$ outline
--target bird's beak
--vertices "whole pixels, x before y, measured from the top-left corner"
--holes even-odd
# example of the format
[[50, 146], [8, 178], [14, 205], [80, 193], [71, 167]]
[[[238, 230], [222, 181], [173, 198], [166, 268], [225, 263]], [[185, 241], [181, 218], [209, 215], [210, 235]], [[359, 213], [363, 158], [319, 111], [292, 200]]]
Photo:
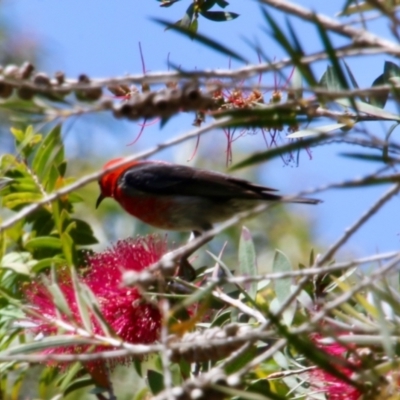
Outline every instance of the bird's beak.
[[106, 196], [104, 196], [101, 192], [96, 202], [96, 209], [97, 209]]

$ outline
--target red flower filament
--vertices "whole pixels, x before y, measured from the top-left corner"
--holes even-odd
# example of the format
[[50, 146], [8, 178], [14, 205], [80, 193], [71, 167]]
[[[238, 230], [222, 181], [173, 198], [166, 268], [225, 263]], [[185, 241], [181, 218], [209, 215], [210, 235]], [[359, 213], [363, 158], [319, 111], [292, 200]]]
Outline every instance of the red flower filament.
[[[161, 322], [161, 315], [156, 305], [148, 303], [143, 299], [136, 288], [128, 288], [121, 285], [121, 279], [123, 271], [134, 271], [139, 272], [159, 260], [166, 251], [166, 245], [165, 240], [161, 240], [153, 236], [144, 238], [120, 240], [114, 247], [103, 252], [88, 256], [88, 262], [89, 272], [80, 279], [95, 295], [104, 318], [117, 335], [126, 342], [134, 344], [149, 344], [158, 340]], [[54, 334], [58, 331], [57, 325], [53, 322], [60, 314], [46, 285], [41, 280], [30, 284], [24, 288], [25, 296], [36, 312], [45, 318], [31, 317], [32, 321], [36, 324], [34, 331], [45, 335]], [[82, 326], [80, 315], [73, 285], [70, 275], [65, 269], [58, 274], [58, 285], [64, 296], [73, 315], [75, 326]], [[68, 346], [51, 349], [46, 353], [78, 353], [86, 350], [90, 346]], [[102, 328], [93, 315], [91, 319], [94, 334], [104, 335]], [[72, 322], [67, 316], [61, 313], [61, 318], [68, 323]], [[104, 346], [97, 346], [94, 351], [104, 350]]]

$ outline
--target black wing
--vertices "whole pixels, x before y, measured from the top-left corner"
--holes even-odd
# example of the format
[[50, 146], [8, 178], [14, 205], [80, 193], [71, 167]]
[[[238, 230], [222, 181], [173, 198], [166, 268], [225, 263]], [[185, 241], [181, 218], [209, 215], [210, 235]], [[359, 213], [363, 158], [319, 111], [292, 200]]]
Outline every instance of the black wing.
[[227, 175], [206, 170], [197, 169], [186, 166], [164, 163], [145, 162], [129, 169], [123, 175], [120, 182], [126, 190], [138, 191], [143, 193], [169, 196], [174, 195], [197, 196], [224, 198], [253, 199], [278, 200], [282, 197], [268, 192], [276, 191], [274, 189], [253, 184], [248, 181], [231, 177]]

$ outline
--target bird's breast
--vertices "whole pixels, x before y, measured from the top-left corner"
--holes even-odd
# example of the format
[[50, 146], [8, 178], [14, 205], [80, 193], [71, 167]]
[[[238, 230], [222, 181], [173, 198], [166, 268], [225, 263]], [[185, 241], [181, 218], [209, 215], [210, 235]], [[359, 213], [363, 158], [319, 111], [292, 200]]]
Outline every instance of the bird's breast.
[[119, 202], [124, 209], [130, 214], [148, 224], [163, 229], [170, 229], [170, 216], [173, 203], [170, 199], [165, 199], [161, 200], [155, 197], [136, 197], [134, 198], [125, 198], [120, 201]]

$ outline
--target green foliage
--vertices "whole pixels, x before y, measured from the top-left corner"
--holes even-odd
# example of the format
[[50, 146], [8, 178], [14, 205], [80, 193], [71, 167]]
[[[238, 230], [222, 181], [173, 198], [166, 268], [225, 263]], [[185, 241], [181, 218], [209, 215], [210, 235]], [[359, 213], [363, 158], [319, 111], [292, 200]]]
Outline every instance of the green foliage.
[[[33, 128], [29, 127], [24, 131], [13, 129], [12, 132], [16, 141], [16, 146], [19, 156], [3, 155], [1, 159], [1, 172], [3, 176], [10, 179], [0, 192], [3, 207], [15, 211], [42, 199], [46, 196], [72, 182], [70, 178], [65, 177], [67, 165], [64, 154], [64, 148], [61, 136], [61, 126], [57, 125], [44, 138], [39, 134], [34, 133]], [[40, 265], [36, 270], [48, 267], [54, 263], [59, 266], [61, 259], [67, 260], [72, 266], [73, 260], [77, 261], [81, 246], [91, 245], [97, 242], [89, 225], [84, 221], [70, 217], [73, 210], [73, 204], [81, 200], [75, 195], [70, 196], [64, 196], [31, 214], [20, 224], [19, 238], [5, 232], [7, 246], [15, 246], [22, 251], [26, 250]], [[61, 239], [70, 237], [70, 245], [66, 245], [67, 241]], [[36, 268], [34, 263], [31, 268]]]
[[[239, 14], [233, 12], [221, 11], [209, 11], [216, 5], [223, 9], [230, 4], [224, 0], [201, 0], [199, 1], [192, 1], [188, 7], [183, 17], [172, 25], [165, 28], [171, 30], [172, 26], [186, 28], [193, 38], [197, 32], [198, 26], [198, 20], [200, 15], [209, 20], [216, 22], [223, 22], [232, 20], [237, 18]], [[161, 2], [161, 7], [169, 7], [180, 0], [156, 0]]]
[[[196, 270], [197, 276], [190, 282], [170, 272], [180, 258], [168, 259], [168, 274], [162, 267], [133, 271], [137, 286], [124, 288], [126, 297], [137, 290], [138, 298], [128, 303], [128, 313], [139, 311], [126, 325], [113, 325], [104, 310], [125, 281], [115, 280], [113, 291], [97, 296], [85, 279], [91, 272], [84, 259], [89, 246], [97, 243], [89, 219], [79, 218], [74, 206], [82, 200], [76, 193], [67, 163], [61, 125], [53, 125], [49, 132], [39, 133], [32, 127], [11, 129], [15, 144], [15, 153], [0, 156], [0, 176], [1, 218], [16, 218], [0, 230], [0, 398], [78, 398], [81, 393], [99, 398], [121, 398], [116, 393], [124, 387], [127, 398], [146, 399], [153, 395], [162, 400], [172, 393], [180, 398], [283, 399], [292, 398], [329, 397], [329, 386], [338, 381], [341, 388], [356, 388], [358, 397], [383, 398], [386, 382], [398, 382], [399, 330], [398, 266], [399, 254], [372, 257], [369, 262], [373, 270], [370, 276], [357, 269], [365, 260], [334, 263], [334, 254], [353, 231], [349, 230], [324, 254], [310, 252], [310, 233], [304, 216], [290, 216], [279, 207], [269, 213], [267, 223], [261, 216], [255, 223], [262, 233], [262, 239], [243, 226], [239, 240], [230, 232], [226, 235], [231, 243], [234, 237], [234, 259], [223, 246]], [[311, 13], [304, 15], [318, 34], [322, 51], [309, 55], [305, 47], [305, 39], [288, 18], [282, 25], [269, 10], [262, 9], [269, 37], [278, 43], [289, 59], [273, 62], [260, 50], [260, 58], [270, 63], [261, 67], [287, 81], [283, 87], [276, 86], [269, 102], [264, 100], [263, 88], [245, 89], [237, 81], [259, 71], [250, 66], [238, 72], [232, 82], [217, 82], [208, 92], [208, 82], [198, 74], [190, 100], [198, 102], [197, 127], [209, 116], [230, 133], [240, 126], [242, 135], [253, 129], [270, 133], [276, 146], [246, 156], [231, 169], [254, 165], [332, 141], [343, 141], [380, 151], [378, 155], [356, 151], [344, 155], [372, 163], [382, 162], [387, 171], [398, 163], [400, 148], [393, 133], [400, 122], [398, 113], [383, 108], [399, 99], [400, 67], [392, 61], [386, 61], [381, 72], [369, 88], [361, 89], [357, 81], [358, 71], [352, 71], [343, 54], [360, 49], [360, 45], [397, 55], [398, 47], [379, 44], [378, 38], [370, 43], [368, 35], [352, 35], [352, 25], [339, 27]], [[2, 74], [1, 108], [12, 115], [46, 115], [67, 116], [72, 103], [63, 102], [64, 109], [55, 109], [53, 104], [74, 91], [78, 100], [91, 100], [85, 112], [116, 109], [108, 102], [97, 102], [102, 95], [99, 87], [74, 88], [75, 81], [50, 82], [47, 89], [35, 88], [36, 98], [22, 100], [10, 95], [35, 82]], [[224, 0], [190, 1], [182, 18], [175, 23], [155, 21], [230, 58], [247, 63], [242, 55], [214, 38], [197, 32], [200, 16], [219, 23], [236, 19], [238, 14], [224, 10], [229, 4]], [[159, 310], [161, 331], [158, 342], [148, 342], [135, 344], [124, 338], [120, 331], [131, 326], [142, 317], [155, 324], [147, 315]], [[145, 79], [141, 81], [143, 93], [123, 91], [126, 103], [134, 110], [140, 97], [143, 107], [168, 107], [163, 103], [151, 103], [162, 91], [151, 91]], [[360, 3], [348, 0], [341, 15], [376, 9], [387, 17], [396, 4], [387, 1]], [[399, 185], [399, 175], [378, 171], [370, 176], [339, 185], [344, 188], [391, 183]], [[370, 121], [395, 121], [385, 132], [384, 140], [357, 129]], [[28, 304], [22, 293], [32, 280], [38, 285], [28, 286], [42, 295], [38, 304]], [[319, 80], [315, 76], [313, 59], [330, 62]], [[349, 46], [337, 48], [330, 29], [349, 39]], [[379, 210], [386, 200], [381, 199], [358, 221], [360, 225]], [[114, 369], [118, 363], [136, 377], [134, 381], [127, 379], [120, 385], [122, 375]], [[118, 321], [123, 321], [126, 310], [120, 303], [112, 310]], [[97, 285], [110, 285], [106, 269], [98, 278]], [[107, 262], [115, 271], [122, 269], [114, 255]], [[161, 7], [170, 7], [179, 0], [159, 0]], [[192, 77], [181, 68], [177, 68], [185, 82]], [[40, 300], [53, 312], [48, 315], [41, 307]], [[90, 86], [90, 80], [81, 78], [76, 82]], [[277, 138], [281, 131], [285, 133], [279, 145]], [[161, 117], [162, 128], [170, 117]], [[287, 66], [294, 69], [286, 79]], [[35, 386], [27, 389], [34, 375]], [[173, 386], [173, 392], [167, 393], [168, 385]]]
[[[247, 276], [256, 276], [258, 271], [257, 270], [257, 264], [254, 244], [251, 237], [250, 231], [246, 227], [242, 227], [242, 231], [240, 240], [239, 245], [239, 269], [240, 275]], [[250, 283], [246, 289], [246, 291], [250, 297], [251, 297], [254, 301], [257, 293], [257, 282], [254, 281]]]
[[152, 19], [156, 22], [168, 29], [173, 30], [202, 44], [209, 47], [218, 52], [239, 61], [246, 62], [246, 59], [233, 50], [224, 45], [217, 41], [205, 35], [195, 32], [191, 29], [191, 25], [183, 26], [180, 24], [173, 24], [167, 21], [160, 19]]

